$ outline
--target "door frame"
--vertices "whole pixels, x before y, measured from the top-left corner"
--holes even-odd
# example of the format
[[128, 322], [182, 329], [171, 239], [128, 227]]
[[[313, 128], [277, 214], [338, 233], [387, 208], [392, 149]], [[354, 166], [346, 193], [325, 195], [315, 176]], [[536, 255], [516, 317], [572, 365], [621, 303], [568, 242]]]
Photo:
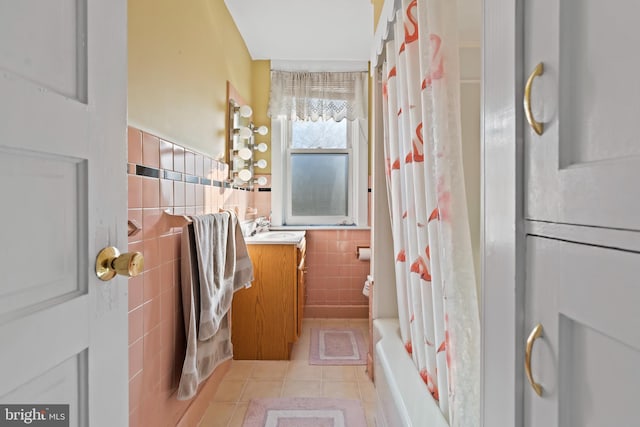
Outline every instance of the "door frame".
[[481, 423], [487, 427], [510, 427], [523, 425], [524, 359], [524, 300], [525, 252], [523, 131], [524, 117], [522, 105], [524, 82], [523, 69], [524, 47], [524, 27], [523, 0], [484, 0], [483, 27], [482, 119], [481, 124], [482, 152], [481, 193], [482, 202], [481, 235], [482, 246], [481, 355]]

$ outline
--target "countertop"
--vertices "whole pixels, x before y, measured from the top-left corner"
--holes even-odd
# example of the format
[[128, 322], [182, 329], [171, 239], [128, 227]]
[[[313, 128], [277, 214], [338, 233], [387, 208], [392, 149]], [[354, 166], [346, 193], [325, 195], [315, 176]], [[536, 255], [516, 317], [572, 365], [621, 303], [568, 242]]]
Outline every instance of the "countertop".
[[297, 245], [299, 248], [303, 243], [306, 232], [303, 230], [295, 230], [297, 231], [289, 230], [285, 231], [281, 230], [269, 231], [258, 233], [252, 236], [245, 236], [245, 242], [248, 244], [276, 244], [280, 245], [285, 244]]

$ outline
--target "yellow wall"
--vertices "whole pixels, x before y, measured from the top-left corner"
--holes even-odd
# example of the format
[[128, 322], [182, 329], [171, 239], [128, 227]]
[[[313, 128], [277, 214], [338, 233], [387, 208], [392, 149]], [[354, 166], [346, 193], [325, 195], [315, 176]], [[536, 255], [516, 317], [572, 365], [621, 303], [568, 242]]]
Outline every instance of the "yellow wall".
[[251, 104], [252, 73], [251, 58], [240, 34], [222, 0], [128, 0], [128, 120], [131, 125], [213, 157], [224, 154], [226, 97], [226, 80], [230, 81], [247, 102]]
[[371, 0], [372, 5], [373, 3], [374, 13], [374, 33], [377, 26], [382, 9], [384, 2], [384, 0]]
[[260, 60], [252, 62], [252, 88], [251, 92], [252, 106], [254, 113], [252, 118], [256, 126], [266, 125], [269, 129], [269, 133], [265, 136], [256, 135], [256, 143], [265, 142], [269, 146], [268, 151], [264, 153], [256, 152], [256, 160], [263, 159], [267, 160], [267, 168], [257, 170], [255, 174], [271, 174], [271, 126], [270, 119], [267, 115], [270, 90], [270, 60]]

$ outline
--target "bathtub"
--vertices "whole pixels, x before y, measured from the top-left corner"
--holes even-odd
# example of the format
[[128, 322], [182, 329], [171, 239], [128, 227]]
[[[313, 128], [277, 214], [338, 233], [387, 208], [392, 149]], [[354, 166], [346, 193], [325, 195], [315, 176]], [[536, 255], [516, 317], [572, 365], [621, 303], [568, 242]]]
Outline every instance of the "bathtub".
[[437, 404], [433, 399], [419, 375], [411, 358], [405, 350], [400, 336], [398, 319], [374, 319], [373, 326], [375, 347], [374, 354], [374, 363], [375, 385], [378, 396], [378, 401], [376, 417], [376, 427], [448, 427], [448, 423], [443, 416]]

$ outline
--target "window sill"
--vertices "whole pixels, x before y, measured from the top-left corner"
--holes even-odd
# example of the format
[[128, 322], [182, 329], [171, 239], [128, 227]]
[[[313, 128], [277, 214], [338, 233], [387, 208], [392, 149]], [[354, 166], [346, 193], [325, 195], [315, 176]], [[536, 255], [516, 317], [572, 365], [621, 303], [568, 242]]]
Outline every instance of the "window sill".
[[369, 226], [345, 225], [284, 225], [278, 226], [272, 225], [269, 230], [369, 230], [372, 228]]

